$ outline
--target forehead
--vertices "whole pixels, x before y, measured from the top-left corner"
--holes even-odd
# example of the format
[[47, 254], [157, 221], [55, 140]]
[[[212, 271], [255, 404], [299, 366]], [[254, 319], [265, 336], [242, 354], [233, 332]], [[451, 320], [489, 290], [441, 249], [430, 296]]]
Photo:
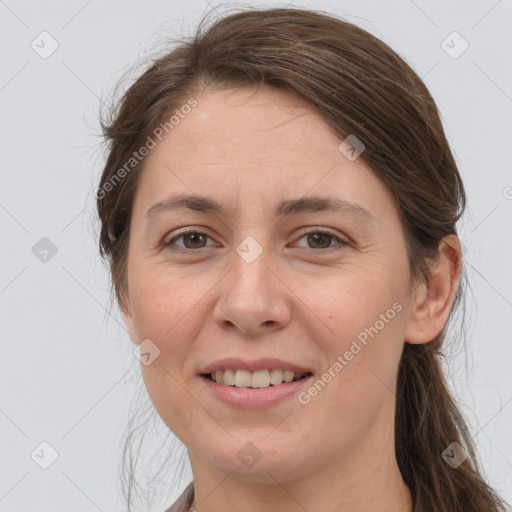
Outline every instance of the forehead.
[[252, 205], [274, 210], [277, 203], [287, 198], [296, 198], [308, 195], [337, 195], [346, 200], [355, 200], [368, 210], [375, 209], [375, 195], [381, 196], [384, 201], [391, 199], [385, 187], [361, 159], [350, 161], [338, 149], [341, 139], [332, 132], [321, 117], [308, 105], [299, 98], [269, 87], [248, 88], [214, 91], [194, 97], [198, 104], [176, 124], [147, 156], [138, 193], [139, 203], [147, 211], [153, 204], [172, 194], [195, 194], [203, 196], [214, 194], [218, 202], [238, 208]]
[[326, 125], [310, 106], [300, 99], [287, 93], [266, 86], [258, 89], [251, 87], [213, 91], [196, 97], [197, 105], [173, 129], [163, 146], [174, 146], [176, 159], [184, 157], [206, 160], [216, 158], [229, 158], [234, 154], [247, 160], [258, 156], [267, 160], [273, 159], [277, 162], [289, 160], [306, 151], [322, 150], [328, 144], [337, 140], [336, 136], [329, 133]]

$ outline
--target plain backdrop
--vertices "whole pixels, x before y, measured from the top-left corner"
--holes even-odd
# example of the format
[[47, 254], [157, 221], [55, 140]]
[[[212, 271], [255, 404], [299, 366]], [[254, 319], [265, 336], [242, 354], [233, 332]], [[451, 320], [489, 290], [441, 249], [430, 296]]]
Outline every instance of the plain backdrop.
[[[100, 0], [36, 1], [0, 0], [0, 170], [0, 224], [2, 244], [0, 274], [1, 353], [0, 362], [0, 511], [124, 511], [119, 480], [122, 442], [131, 413], [149, 402], [141, 387], [140, 366], [116, 305], [109, 311], [108, 274], [98, 255], [94, 192], [104, 162], [98, 120], [99, 102], [108, 100], [118, 78], [138, 59], [144, 58], [161, 38], [192, 34], [201, 15], [210, 8], [205, 0], [169, 1]], [[512, 392], [511, 363], [512, 274], [510, 265], [512, 245], [512, 176], [509, 151], [512, 134], [512, 1], [332, 0], [288, 4], [325, 10], [354, 22], [389, 44], [424, 80], [440, 109], [442, 120], [468, 192], [468, 211], [459, 225], [471, 288], [468, 295], [468, 349], [455, 349], [446, 367], [454, 390], [470, 423], [488, 481], [512, 501]], [[161, 512], [172, 503], [190, 479], [189, 467], [171, 489], [183, 447], [166, 433], [158, 416], [149, 430], [141, 457], [141, 480], [159, 467], [153, 452], [171, 456], [168, 467], [152, 482], [161, 484], [161, 494], [142, 509]], [[257, 6], [282, 6], [287, 4], [268, 2]]]

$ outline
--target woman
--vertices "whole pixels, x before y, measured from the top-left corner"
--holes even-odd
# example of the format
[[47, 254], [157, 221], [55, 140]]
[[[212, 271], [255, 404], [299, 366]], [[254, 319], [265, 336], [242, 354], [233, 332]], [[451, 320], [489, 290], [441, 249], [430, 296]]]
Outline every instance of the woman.
[[202, 21], [193, 40], [185, 41], [153, 63], [127, 91], [109, 120], [101, 122], [110, 149], [97, 194], [101, 227], [100, 253], [109, 260], [115, 292], [133, 342], [139, 346], [145, 385], [157, 413], [187, 449], [194, 480], [169, 511], [293, 510], [437, 512], [504, 511], [506, 505], [482, 478], [470, 436], [441, 370], [440, 359], [448, 321], [463, 296], [463, 268], [456, 224], [465, 209], [464, 188], [431, 95], [413, 70], [388, 46], [357, 26], [317, 11], [279, 8], [263, 10], [249, 9], [224, 17], [207, 29]]

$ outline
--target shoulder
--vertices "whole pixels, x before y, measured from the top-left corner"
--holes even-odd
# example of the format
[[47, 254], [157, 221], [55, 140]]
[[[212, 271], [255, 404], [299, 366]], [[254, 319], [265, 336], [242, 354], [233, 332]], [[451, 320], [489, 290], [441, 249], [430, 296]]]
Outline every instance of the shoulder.
[[165, 512], [187, 512], [192, 505], [193, 500], [194, 496], [194, 489], [193, 482], [190, 482], [183, 492], [179, 497]]

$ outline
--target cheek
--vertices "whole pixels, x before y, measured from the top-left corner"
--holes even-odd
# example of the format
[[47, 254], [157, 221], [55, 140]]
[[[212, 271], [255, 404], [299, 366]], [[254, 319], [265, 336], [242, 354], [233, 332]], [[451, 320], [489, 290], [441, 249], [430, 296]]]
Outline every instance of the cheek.
[[130, 276], [130, 293], [132, 309], [132, 317], [138, 339], [143, 340], [149, 339], [161, 353], [150, 365], [140, 365], [148, 392], [157, 410], [161, 410], [158, 401], [168, 400], [169, 394], [178, 398], [184, 382], [183, 364], [190, 352], [190, 345], [200, 328], [200, 323], [194, 320], [198, 317], [194, 305], [198, 302], [197, 293], [197, 286], [181, 286], [176, 277], [160, 272], [152, 273], [148, 271], [139, 273], [133, 272]]
[[149, 366], [141, 364], [141, 371], [148, 394], [158, 414], [171, 430], [181, 439], [186, 438], [188, 432], [195, 427], [191, 423], [191, 406], [194, 402], [185, 390], [188, 384], [186, 379], [191, 376], [184, 373], [184, 363], [190, 355], [191, 343], [199, 334], [201, 326], [197, 312], [201, 304], [199, 294], [203, 293], [202, 288], [190, 283], [182, 283], [175, 277], [160, 271], [152, 275], [147, 272], [143, 275], [133, 274], [131, 292], [136, 329], [140, 339], [149, 339], [159, 348], [160, 354]]
[[185, 392], [185, 387], [177, 371], [170, 368], [169, 361], [161, 357], [155, 361], [149, 366], [143, 366], [142, 369], [143, 378], [147, 391], [155, 410], [166, 425], [176, 436], [184, 442], [186, 442], [190, 432], [195, 432], [199, 427], [195, 424], [194, 419], [197, 415], [195, 408], [200, 408], [196, 401], [192, 400], [189, 393]]
[[372, 302], [370, 295], [368, 305], [360, 298], [342, 296], [338, 306], [325, 304], [325, 315], [330, 318], [328, 324], [335, 334], [330, 333], [317, 338], [323, 357], [322, 373], [306, 392], [309, 396], [301, 397], [304, 401], [309, 399], [309, 405], [316, 419], [315, 428], [320, 430], [319, 435], [326, 437], [333, 436], [342, 444], [348, 439], [362, 438], [369, 430], [379, 414], [392, 414], [396, 383], [396, 372], [403, 347], [401, 312], [397, 312], [401, 305], [388, 298]]
[[[321, 380], [329, 382], [328, 386], [337, 393], [336, 401], [340, 399], [351, 409], [367, 404], [387, 389], [393, 389], [395, 384], [396, 370], [404, 344], [403, 337], [405, 310], [401, 302], [400, 283], [392, 282], [388, 276], [392, 274], [376, 268], [373, 272], [366, 267], [365, 272], [346, 272], [319, 285], [310, 283], [305, 293], [308, 298], [308, 305], [317, 315], [310, 315], [316, 327], [310, 327], [315, 340], [324, 355], [322, 367], [324, 372], [330, 372]], [[350, 396], [345, 395], [350, 389]]]
[[185, 352], [185, 346], [190, 339], [190, 334], [200, 327], [197, 317], [196, 310], [202, 299], [209, 291], [209, 287], [205, 280], [199, 278], [194, 280], [181, 278], [178, 271], [172, 272], [148, 265], [145, 269], [142, 265], [130, 275], [130, 296], [132, 300], [132, 311], [138, 333], [141, 337], [151, 339], [164, 352], [172, 349], [174, 355]]
[[401, 301], [404, 294], [401, 280], [396, 278], [391, 269], [376, 265], [372, 267], [352, 264], [320, 278], [302, 279], [301, 286], [297, 288], [297, 295], [304, 298], [302, 308], [313, 313], [308, 317], [322, 329], [324, 339], [328, 340], [330, 345], [333, 340], [336, 348], [345, 348], [345, 343], [360, 335], [361, 343], [372, 335], [386, 338], [392, 332], [396, 333], [402, 316], [400, 312], [403, 308]]

